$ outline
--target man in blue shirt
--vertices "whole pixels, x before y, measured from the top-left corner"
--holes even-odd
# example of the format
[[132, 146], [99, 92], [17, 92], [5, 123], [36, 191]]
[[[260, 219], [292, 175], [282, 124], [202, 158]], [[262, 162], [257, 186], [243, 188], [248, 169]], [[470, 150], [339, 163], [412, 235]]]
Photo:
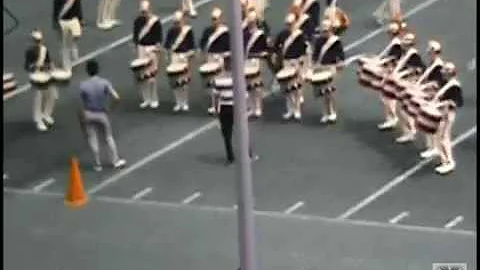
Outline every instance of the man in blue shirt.
[[120, 98], [110, 82], [102, 77], [98, 76], [99, 70], [99, 64], [94, 60], [90, 60], [86, 66], [86, 70], [90, 78], [84, 81], [80, 85], [80, 94], [83, 106], [81, 114], [81, 118], [83, 122], [83, 126], [87, 135], [88, 142], [95, 158], [95, 171], [101, 171], [102, 169], [100, 158], [98, 138], [98, 128], [103, 128], [104, 132], [103, 132], [110, 151], [112, 163], [115, 168], [125, 167], [126, 161], [119, 157], [115, 141], [113, 137], [111, 126], [107, 113], [107, 108], [110, 97], [113, 97], [117, 102]]

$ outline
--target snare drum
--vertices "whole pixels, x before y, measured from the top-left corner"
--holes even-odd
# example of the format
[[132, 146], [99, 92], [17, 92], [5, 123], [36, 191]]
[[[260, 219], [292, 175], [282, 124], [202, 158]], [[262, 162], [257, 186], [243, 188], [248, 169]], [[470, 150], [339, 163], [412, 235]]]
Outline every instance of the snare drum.
[[245, 66], [244, 71], [246, 79], [247, 87], [247, 91], [250, 91], [263, 87], [263, 82], [261, 77], [260, 66], [260, 60], [258, 59], [252, 58], [254, 59], [247, 59], [245, 63]]
[[51, 79], [51, 75], [47, 72], [34, 72], [29, 75], [29, 79], [31, 84], [36, 88], [39, 90], [46, 90], [48, 87], [50, 83]]
[[302, 83], [299, 78], [297, 68], [291, 66], [287, 66], [280, 70], [276, 75], [276, 77], [279, 83], [282, 87], [285, 92], [289, 92], [297, 90], [301, 88], [302, 84]]
[[260, 64], [259, 59], [247, 59], [245, 63], [244, 74], [245, 72], [245, 77], [248, 79], [254, 78], [258, 76], [260, 76]]
[[327, 86], [331, 83], [333, 82], [333, 76], [334, 78], [332, 71], [328, 70], [322, 70], [324, 71], [314, 72], [310, 77], [310, 81], [313, 87], [316, 88], [323, 88]]
[[441, 111], [430, 103], [425, 103], [420, 107], [419, 114], [416, 120], [416, 124], [418, 128], [427, 133], [432, 134], [436, 133], [437, 132], [443, 117]]
[[202, 78], [206, 87], [211, 87], [213, 77], [221, 73], [222, 64], [218, 61], [212, 61], [206, 63], [201, 66], [200, 65], [199, 71]]
[[50, 73], [54, 83], [58, 86], [64, 86], [68, 85], [70, 81], [72, 76], [72, 72], [68, 70], [65, 70], [58, 69], [54, 70]]
[[3, 75], [3, 89], [4, 93], [9, 92], [15, 90], [17, 86], [14, 74], [12, 73], [7, 73]]
[[134, 60], [133, 60], [130, 65], [130, 68], [133, 72], [135, 79], [139, 82], [146, 80], [146, 78], [145, 74], [142, 74], [145, 72], [152, 62], [152, 60], [148, 58], [139, 58]]
[[376, 55], [366, 55], [359, 57], [358, 60], [357, 59], [359, 65], [362, 66], [366, 64], [370, 63], [374, 64], [380, 61], [380, 58]]
[[137, 58], [139, 59], [135, 59], [131, 62], [130, 67], [131, 70], [136, 73], [143, 70], [147, 67], [149, 66], [152, 61], [151, 59], [147, 58]]
[[371, 87], [376, 90], [381, 90], [381, 83], [383, 79], [384, 71], [384, 69], [380, 66], [371, 63], [367, 63], [360, 68], [359, 75], [359, 81], [362, 85], [366, 85], [369, 87]]
[[178, 63], [173, 63], [169, 65], [166, 69], [167, 75], [169, 79], [169, 83], [172, 88], [175, 88], [183, 86], [186, 78], [188, 74], [188, 63], [184, 62], [176, 62]]
[[208, 62], [199, 67], [199, 71], [202, 77], [211, 77], [220, 73], [221, 69], [221, 64], [218, 62]]

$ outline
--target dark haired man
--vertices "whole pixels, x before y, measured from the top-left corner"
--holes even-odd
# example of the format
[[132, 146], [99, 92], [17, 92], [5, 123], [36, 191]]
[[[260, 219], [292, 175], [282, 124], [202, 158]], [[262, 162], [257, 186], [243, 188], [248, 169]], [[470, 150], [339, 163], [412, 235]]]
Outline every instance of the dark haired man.
[[119, 157], [115, 141], [113, 137], [110, 121], [107, 114], [107, 109], [109, 98], [113, 97], [117, 102], [120, 98], [109, 81], [99, 76], [99, 64], [94, 60], [87, 61], [86, 71], [90, 78], [84, 81], [80, 85], [80, 93], [82, 104], [81, 118], [83, 121], [86, 134], [89, 145], [94, 155], [95, 161], [94, 171], [101, 171], [102, 167], [100, 157], [97, 128], [101, 127], [110, 151], [112, 163], [115, 168], [123, 167], [127, 162]]

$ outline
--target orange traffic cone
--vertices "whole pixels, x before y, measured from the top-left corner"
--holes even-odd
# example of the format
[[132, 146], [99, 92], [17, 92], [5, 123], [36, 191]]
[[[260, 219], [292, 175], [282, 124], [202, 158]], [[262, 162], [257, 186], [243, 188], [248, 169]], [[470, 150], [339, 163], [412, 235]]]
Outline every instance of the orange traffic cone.
[[66, 205], [75, 208], [80, 207], [84, 205], [88, 202], [88, 198], [84, 190], [82, 178], [80, 172], [79, 164], [77, 158], [73, 157], [71, 160], [71, 170], [69, 187], [65, 196], [65, 201]]

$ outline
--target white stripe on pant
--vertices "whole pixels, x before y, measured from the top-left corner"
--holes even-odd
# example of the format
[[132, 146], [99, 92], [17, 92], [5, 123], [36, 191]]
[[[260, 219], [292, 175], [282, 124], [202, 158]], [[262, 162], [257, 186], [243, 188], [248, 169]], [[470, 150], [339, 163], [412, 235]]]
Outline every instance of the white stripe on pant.
[[58, 92], [56, 86], [51, 86], [45, 90], [35, 90], [33, 106], [33, 120], [37, 123], [41, 122], [45, 117], [52, 117], [53, 110], [55, 105], [55, 100], [58, 99]]
[[108, 116], [105, 112], [98, 112], [84, 111], [85, 122], [86, 126], [85, 125], [89, 145], [94, 155], [96, 165], [101, 165], [100, 157], [98, 135], [98, 128], [103, 128], [105, 138], [104, 138], [108, 145], [110, 151], [110, 155], [112, 163], [113, 164], [120, 159], [119, 158], [115, 141], [113, 137], [111, 126]]

